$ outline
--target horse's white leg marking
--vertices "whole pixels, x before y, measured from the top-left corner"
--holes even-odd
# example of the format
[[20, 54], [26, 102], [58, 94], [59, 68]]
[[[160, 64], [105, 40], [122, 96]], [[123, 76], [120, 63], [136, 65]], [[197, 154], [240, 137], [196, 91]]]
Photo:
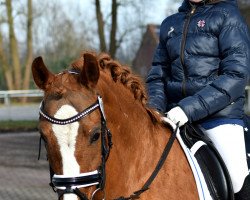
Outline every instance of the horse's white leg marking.
[[[70, 124], [64, 125], [58, 125], [54, 124], [52, 125], [52, 129], [57, 139], [58, 145], [59, 145], [62, 159], [63, 174], [72, 176], [80, 174], [80, 167], [76, 160], [74, 153], [75, 152], [76, 138], [78, 133], [79, 123], [75, 122]], [[54, 116], [56, 118], [61, 119], [65, 119], [73, 116], [77, 114], [77, 112], [73, 107], [68, 105], [64, 105], [58, 110]], [[77, 200], [77, 196], [73, 194], [68, 194], [64, 195], [64, 200]]]

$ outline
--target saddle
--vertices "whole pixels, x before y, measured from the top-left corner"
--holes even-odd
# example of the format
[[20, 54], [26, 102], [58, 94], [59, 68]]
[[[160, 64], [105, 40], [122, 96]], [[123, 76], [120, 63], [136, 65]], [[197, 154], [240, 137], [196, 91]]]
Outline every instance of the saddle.
[[187, 148], [194, 150], [195, 149], [194, 157], [195, 157], [200, 167], [202, 173], [204, 177], [207, 187], [212, 198], [216, 200], [234, 200], [234, 195], [231, 181], [230, 176], [223, 160], [211, 141], [208, 137], [206, 137], [198, 125], [187, 123], [180, 131], [180, 135]]

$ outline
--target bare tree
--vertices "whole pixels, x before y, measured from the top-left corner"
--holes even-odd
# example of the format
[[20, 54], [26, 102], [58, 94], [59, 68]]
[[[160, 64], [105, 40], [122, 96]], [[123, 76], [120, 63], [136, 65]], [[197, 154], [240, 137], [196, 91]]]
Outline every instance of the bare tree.
[[11, 60], [10, 67], [13, 67], [14, 75], [14, 85], [15, 89], [20, 89], [21, 87], [21, 66], [19, 58], [19, 50], [17, 41], [16, 36], [14, 30], [14, 22], [12, 14], [12, 0], [6, 0], [5, 5], [6, 3], [7, 16], [9, 31], [9, 41], [10, 45], [9, 48]]
[[118, 8], [119, 4], [118, 4], [117, 0], [112, 0], [112, 7], [111, 14], [112, 18], [111, 23], [110, 38], [110, 42], [109, 51], [111, 56], [114, 57], [115, 57], [117, 48], [117, 43], [116, 39], [117, 31], [117, 18]]
[[27, 28], [26, 35], [27, 33], [26, 40], [27, 53], [26, 57], [24, 73], [23, 86], [22, 88], [25, 89], [29, 89], [30, 85], [31, 65], [33, 57], [33, 40], [32, 33], [33, 17], [32, 0], [28, 0], [27, 3], [28, 12], [27, 15]]
[[[123, 0], [111, 0], [111, 9], [110, 13], [105, 13], [108, 17], [104, 21], [104, 16], [101, 7], [101, 0], [95, 0], [96, 15], [99, 39], [100, 51], [107, 51], [112, 57], [116, 57], [117, 51], [120, 47], [126, 37], [128, 37], [133, 32], [145, 26], [142, 21], [140, 21], [141, 18], [137, 16], [141, 13], [140, 7], [142, 7], [141, 1]], [[125, 24], [127, 25], [122, 25], [121, 20], [119, 21], [118, 17], [125, 20], [127, 16], [122, 16], [121, 8], [126, 9], [130, 9], [134, 8], [135, 12], [133, 12], [134, 18], [138, 20], [131, 25]], [[145, 4], [151, 1], [144, 1], [144, 5]], [[105, 34], [105, 29], [106, 31], [107, 34]], [[107, 46], [109, 47], [107, 50]]]
[[[95, 0], [96, 14], [97, 23], [98, 27], [98, 31], [100, 46], [100, 51], [108, 51], [112, 57], [115, 57], [116, 51], [118, 46], [116, 37], [117, 35], [117, 17], [118, 9], [120, 5], [117, 1], [118, 0], [112, 0], [111, 7], [111, 27], [109, 31], [109, 45], [107, 45], [107, 41], [105, 35], [105, 23], [103, 17], [103, 13], [102, 15], [100, 0]], [[107, 49], [107, 46], [109, 46], [109, 49]]]
[[[17, 39], [15, 32], [15, 24], [13, 14], [13, 9], [12, 0], [7, 0], [1, 5], [5, 5], [6, 15], [6, 21], [2, 14], [1, 16], [1, 20], [3, 24], [5, 21], [8, 28], [8, 41], [3, 42], [3, 35], [0, 31], [0, 61], [2, 64], [2, 69], [4, 76], [6, 80], [6, 85], [9, 90], [16, 89], [29, 89], [30, 81], [30, 67], [32, 60], [33, 55], [32, 40], [32, 22], [33, 18], [32, 13], [32, 0], [27, 0], [27, 8], [28, 12], [26, 17], [27, 21], [26, 31], [27, 35], [26, 44], [26, 49], [27, 55], [26, 53], [25, 65], [21, 61], [19, 52], [21, 52], [20, 46]], [[21, 12], [17, 12], [19, 16]], [[4, 48], [5, 45], [8, 48]]]
[[102, 13], [101, 9], [100, 0], [95, 0], [96, 13], [96, 17], [98, 26], [98, 31], [100, 47], [100, 50], [105, 52], [106, 50], [107, 52], [106, 43], [104, 29], [104, 22]]
[[3, 40], [3, 36], [1, 30], [0, 31], [0, 63], [2, 67], [3, 75], [4, 73], [4, 78], [5, 78], [8, 89], [12, 90], [13, 88], [14, 90], [14, 83], [12, 75], [12, 69], [8, 67], [7, 56], [5, 53], [4, 48]]

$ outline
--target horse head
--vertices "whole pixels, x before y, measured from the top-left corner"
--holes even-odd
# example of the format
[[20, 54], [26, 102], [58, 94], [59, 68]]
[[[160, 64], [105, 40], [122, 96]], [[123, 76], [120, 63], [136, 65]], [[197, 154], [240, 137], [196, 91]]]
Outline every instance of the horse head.
[[37, 86], [44, 91], [44, 98], [41, 104], [40, 113], [40, 119], [39, 128], [41, 135], [45, 142], [51, 169], [53, 173], [52, 181], [52, 185], [58, 190], [59, 198], [63, 196], [64, 199], [77, 199], [77, 196], [82, 199], [88, 199], [92, 197], [97, 190], [101, 190], [104, 186], [105, 182], [105, 164], [111, 144], [111, 140], [109, 131], [106, 127], [106, 121], [101, 98], [95, 90], [100, 74], [98, 61], [94, 55], [90, 53], [85, 53], [78, 62], [74, 62], [74, 69], [64, 71], [58, 74], [54, 74], [47, 69], [41, 57], [36, 58], [33, 62], [32, 67], [33, 78]]

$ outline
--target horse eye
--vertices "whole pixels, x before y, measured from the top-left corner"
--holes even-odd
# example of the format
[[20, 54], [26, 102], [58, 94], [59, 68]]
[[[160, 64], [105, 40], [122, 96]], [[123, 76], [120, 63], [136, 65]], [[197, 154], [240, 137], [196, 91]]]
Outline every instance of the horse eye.
[[91, 138], [91, 143], [92, 143], [98, 140], [100, 136], [100, 133], [99, 132], [95, 132]]

